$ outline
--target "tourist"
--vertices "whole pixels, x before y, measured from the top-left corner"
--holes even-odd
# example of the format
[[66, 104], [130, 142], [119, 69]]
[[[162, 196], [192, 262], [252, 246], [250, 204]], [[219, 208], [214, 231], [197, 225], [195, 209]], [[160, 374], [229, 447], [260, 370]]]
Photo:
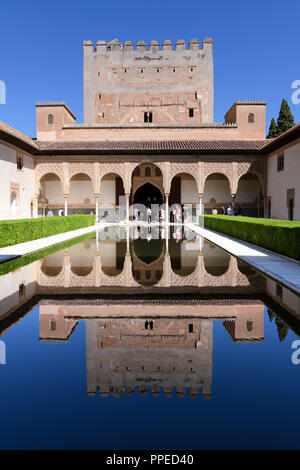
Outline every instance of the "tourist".
[[47, 214], [47, 218], [48, 217], [54, 216], [54, 214], [52, 210], [49, 210]]
[[58, 215], [60, 216], [64, 216], [64, 211], [65, 210], [61, 209], [58, 211]]
[[227, 211], [227, 215], [233, 215], [233, 212], [231, 206], [228, 206]]
[[218, 213], [216, 208], [213, 208], [212, 210], [212, 214], [215, 215], [219, 214]]

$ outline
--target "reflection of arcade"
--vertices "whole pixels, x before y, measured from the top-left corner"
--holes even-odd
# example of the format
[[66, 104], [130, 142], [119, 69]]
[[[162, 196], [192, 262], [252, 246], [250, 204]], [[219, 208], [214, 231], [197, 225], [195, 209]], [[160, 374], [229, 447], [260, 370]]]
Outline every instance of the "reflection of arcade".
[[234, 342], [262, 342], [264, 338], [264, 305], [258, 301], [206, 303], [179, 305], [174, 302], [166, 304], [146, 302], [142, 304], [123, 304], [119, 302], [107, 304], [59, 304], [45, 301], [40, 304], [40, 341], [67, 341], [74, 330], [79, 319], [86, 319], [87, 393], [94, 396], [99, 389], [101, 396], [113, 395], [118, 396], [125, 392], [131, 396], [137, 387], [140, 394], [144, 395], [150, 386], [152, 395], [158, 395], [162, 389], [166, 396], [171, 396], [174, 386], [178, 397], [184, 396], [187, 388], [189, 396], [195, 397], [202, 388], [202, 398], [210, 398], [212, 378], [212, 354], [213, 320], [221, 320]]
[[62, 290], [68, 288], [95, 289], [116, 287], [120, 289], [136, 289], [142, 286], [152, 286], [160, 289], [165, 288], [180, 287], [188, 289], [203, 288], [243, 287], [256, 292], [264, 290], [264, 279], [249, 267], [241, 263], [216, 246], [199, 238], [189, 239], [182, 226], [170, 229], [170, 239], [159, 227], [155, 227], [149, 231], [146, 227], [135, 228], [130, 234], [130, 239], [92, 239], [74, 246], [62, 252], [55, 253], [39, 263], [41, 267], [38, 271], [38, 284], [42, 292], [51, 287]]

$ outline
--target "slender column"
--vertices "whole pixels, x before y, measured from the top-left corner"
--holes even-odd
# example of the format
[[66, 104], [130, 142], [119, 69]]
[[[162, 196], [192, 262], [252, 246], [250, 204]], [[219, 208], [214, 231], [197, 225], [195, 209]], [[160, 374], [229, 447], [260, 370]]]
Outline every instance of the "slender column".
[[169, 193], [165, 193], [165, 201], [166, 217], [166, 223], [169, 223], [170, 219], [169, 214]]
[[126, 230], [126, 253], [129, 254], [130, 252], [130, 248], [129, 250], [130, 244], [129, 231], [129, 227], [127, 227]]
[[43, 205], [43, 217], [45, 217], [45, 205]]
[[126, 194], [126, 215], [125, 222], [128, 223], [129, 223], [129, 196], [130, 196], [127, 192]]
[[99, 195], [97, 194], [95, 194], [95, 206], [96, 210], [95, 217], [95, 223], [97, 224], [99, 221]]
[[64, 215], [67, 216], [68, 214], [68, 195], [65, 194], [64, 197]]
[[96, 231], [96, 253], [99, 253], [99, 233], [100, 232]]
[[232, 193], [232, 214], [235, 215], [235, 198], [236, 194], [234, 193]]
[[201, 193], [199, 193], [199, 207], [198, 211], [199, 209], [199, 214], [198, 214], [199, 216], [203, 215], [203, 209], [202, 204], [203, 194]]

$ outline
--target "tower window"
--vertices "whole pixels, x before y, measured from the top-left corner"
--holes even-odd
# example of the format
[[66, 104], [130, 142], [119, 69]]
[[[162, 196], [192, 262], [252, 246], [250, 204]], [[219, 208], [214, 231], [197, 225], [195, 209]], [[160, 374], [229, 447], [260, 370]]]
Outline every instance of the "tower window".
[[153, 121], [153, 113], [151, 112], [144, 112], [144, 122], [147, 123], [152, 123]]
[[54, 116], [51, 114], [49, 114], [48, 117], [48, 125], [53, 125], [54, 123]]
[[100, 77], [100, 72], [98, 72], [98, 77]]
[[98, 95], [99, 101], [101, 98], [101, 94]]
[[246, 323], [246, 328], [248, 332], [251, 332], [253, 329], [253, 321], [251, 320], [247, 320]]
[[189, 116], [190, 118], [194, 117], [194, 109], [193, 108], [189, 108]]
[[159, 73], [159, 69], [157, 69], [157, 73]]
[[177, 69], [173, 68], [173, 72], [177, 71], [175, 70]]
[[50, 327], [51, 331], [55, 331], [56, 329], [56, 320], [51, 320], [50, 323]]
[[255, 115], [253, 113], [249, 113], [248, 116], [248, 123], [255, 123]]
[[142, 68], [141, 71], [142, 75], [144, 71]]
[[189, 333], [192, 333], [193, 331], [193, 324], [189, 324]]
[[150, 167], [146, 167], [145, 171], [145, 175], [146, 177], [150, 177], [151, 175], [151, 168]]
[[192, 68], [190, 70], [192, 73], [194, 69]]

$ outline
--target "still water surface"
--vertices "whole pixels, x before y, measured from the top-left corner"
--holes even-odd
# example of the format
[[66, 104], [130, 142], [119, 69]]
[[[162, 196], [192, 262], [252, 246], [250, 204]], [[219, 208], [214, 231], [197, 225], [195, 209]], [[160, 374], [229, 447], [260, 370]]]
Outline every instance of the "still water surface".
[[180, 228], [171, 229], [170, 238], [159, 228], [154, 232], [132, 230], [126, 233], [117, 232], [112, 240], [106, 231], [50, 254], [41, 259], [4, 268], [0, 277], [0, 339], [5, 346], [5, 364], [0, 364], [0, 400], [1, 406], [0, 449], [210, 449], [243, 448], [299, 448], [299, 418], [300, 366], [294, 342], [299, 339], [299, 297], [265, 278], [212, 244]]

